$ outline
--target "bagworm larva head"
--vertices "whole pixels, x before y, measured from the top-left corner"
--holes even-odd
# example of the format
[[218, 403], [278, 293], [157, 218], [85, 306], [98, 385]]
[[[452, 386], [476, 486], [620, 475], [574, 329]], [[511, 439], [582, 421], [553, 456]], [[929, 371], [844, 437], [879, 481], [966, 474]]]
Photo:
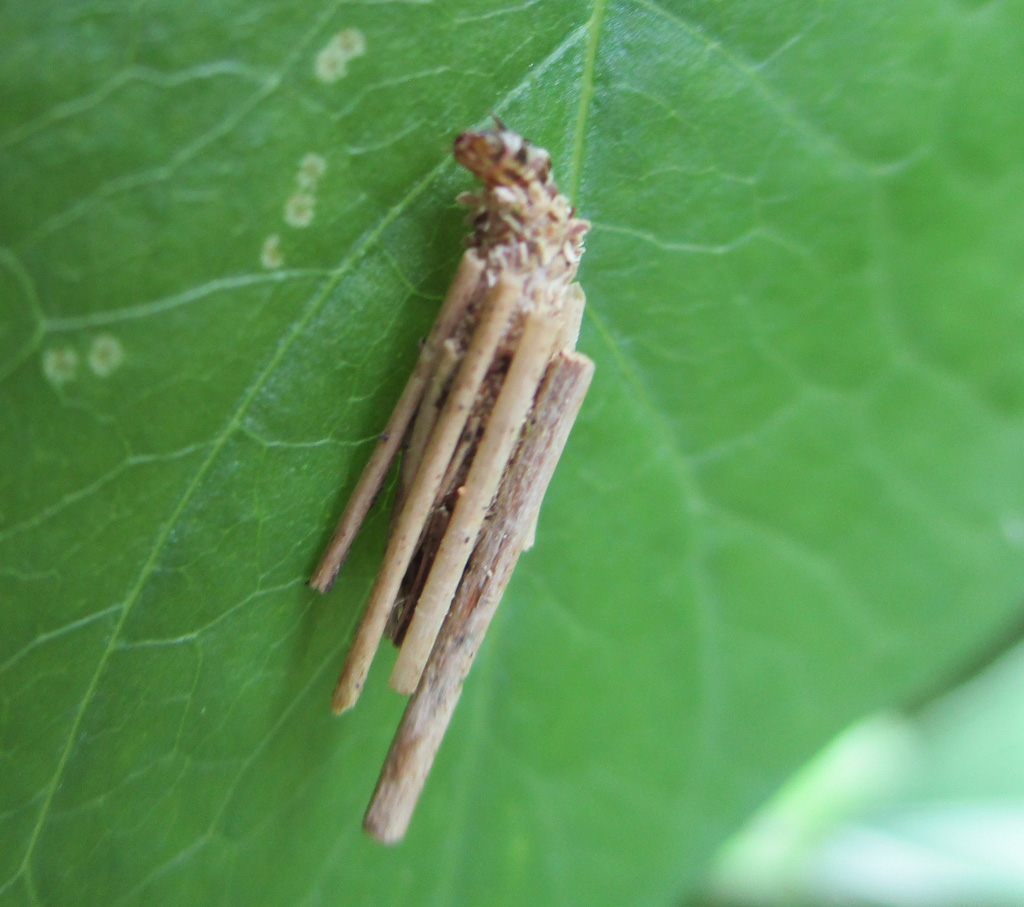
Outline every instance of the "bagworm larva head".
[[572, 203], [558, 191], [551, 173], [551, 159], [547, 151], [523, 139], [495, 117], [495, 129], [462, 133], [455, 141], [454, 156], [485, 184], [475, 192], [461, 194], [457, 200], [468, 209], [472, 231], [465, 242], [485, 260], [489, 280], [496, 281], [500, 272], [516, 272], [522, 277], [526, 297], [556, 299], [575, 275], [583, 250], [583, 237], [591, 225], [577, 216]]
[[454, 145], [454, 154], [457, 161], [471, 171], [489, 187], [501, 185], [527, 185], [532, 182], [548, 183], [551, 172], [551, 159], [547, 151], [532, 144], [507, 128], [496, 118], [496, 129], [477, 132], [465, 132], [458, 136]]

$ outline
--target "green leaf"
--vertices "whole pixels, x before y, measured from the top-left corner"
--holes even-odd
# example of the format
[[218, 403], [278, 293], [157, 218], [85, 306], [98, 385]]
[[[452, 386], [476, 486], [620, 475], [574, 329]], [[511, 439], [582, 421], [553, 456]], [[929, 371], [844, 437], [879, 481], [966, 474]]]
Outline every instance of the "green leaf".
[[[1024, 14], [1016, 3], [611, 1], [499, 5], [478, 0], [332, 5], [230, 0], [119, 5], [13, 0], [0, 8], [0, 446], [0, 897], [5, 905], [668, 903], [694, 888], [714, 848], [797, 765], [851, 718], [926, 688], [1008, 618], [1024, 586], [1024, 167]], [[302, 585], [408, 372], [460, 253], [461, 214], [452, 200], [471, 180], [449, 158], [452, 135], [494, 111], [554, 154], [557, 175], [595, 226], [581, 276], [590, 301], [581, 347], [598, 362], [596, 381], [544, 509], [536, 549], [524, 559], [471, 678], [404, 845], [382, 850], [358, 826], [402, 704], [385, 686], [391, 654], [380, 656], [359, 709], [337, 721], [328, 714], [329, 693], [381, 551], [386, 514], [373, 516], [332, 595], [318, 599]], [[327, 163], [310, 200], [293, 198], [306, 154]], [[352, 28], [365, 38], [364, 53], [331, 60], [331, 37]]]
[[1024, 902], [1024, 876], [1019, 855], [1024, 838], [1024, 645], [1019, 643], [1006, 653], [988, 652], [987, 664], [967, 681], [912, 712], [877, 714], [846, 730], [791, 779], [720, 852], [704, 905], [727, 905], [889, 905], [954, 903], [1019, 905]]

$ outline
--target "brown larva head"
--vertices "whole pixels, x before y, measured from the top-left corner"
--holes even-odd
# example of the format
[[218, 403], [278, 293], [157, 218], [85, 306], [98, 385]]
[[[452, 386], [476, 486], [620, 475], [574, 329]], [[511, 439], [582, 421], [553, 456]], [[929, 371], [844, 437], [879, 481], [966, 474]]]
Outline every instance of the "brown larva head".
[[525, 185], [536, 180], [546, 185], [550, 177], [551, 161], [548, 152], [534, 145], [508, 129], [495, 117], [496, 129], [477, 132], [465, 132], [458, 136], [454, 145], [454, 154], [457, 161], [471, 171], [488, 186], [505, 185]]

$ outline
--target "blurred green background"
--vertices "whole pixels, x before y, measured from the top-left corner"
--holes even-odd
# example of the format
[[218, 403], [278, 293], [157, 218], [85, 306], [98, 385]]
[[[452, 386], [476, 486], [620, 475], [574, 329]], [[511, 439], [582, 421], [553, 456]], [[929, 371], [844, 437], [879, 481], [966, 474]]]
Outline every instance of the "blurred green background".
[[1024, 673], [1024, 645], [1002, 653], [961, 684], [910, 711], [890, 712], [871, 717], [848, 730], [794, 777], [745, 829], [723, 847], [702, 905], [892, 905], [1024, 905]]

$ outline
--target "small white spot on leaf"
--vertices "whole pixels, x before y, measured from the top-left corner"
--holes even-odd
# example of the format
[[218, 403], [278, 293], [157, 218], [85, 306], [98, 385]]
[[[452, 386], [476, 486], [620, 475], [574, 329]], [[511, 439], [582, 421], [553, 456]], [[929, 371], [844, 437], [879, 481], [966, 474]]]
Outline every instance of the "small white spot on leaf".
[[287, 201], [285, 205], [284, 216], [285, 222], [292, 227], [301, 228], [309, 226], [312, 222], [315, 210], [315, 199], [310, 193], [300, 191], [293, 194]]
[[100, 377], [106, 377], [120, 366], [124, 358], [124, 350], [120, 341], [114, 336], [107, 334], [101, 334], [94, 338], [90, 347], [88, 355], [88, 363], [93, 372]]
[[77, 376], [78, 364], [78, 355], [76, 351], [69, 347], [47, 349], [42, 356], [42, 366], [45, 377], [55, 385], [60, 386], [72, 380]]
[[271, 270], [279, 268], [283, 265], [284, 261], [283, 255], [280, 245], [280, 236], [277, 234], [272, 234], [266, 238], [261, 249], [260, 260], [263, 267]]
[[313, 190], [326, 170], [326, 161], [322, 155], [311, 152], [302, 157], [296, 176], [296, 181], [299, 187], [308, 190]]
[[317, 55], [315, 68], [317, 77], [321, 82], [330, 83], [337, 81], [346, 75], [348, 61], [366, 54], [365, 36], [358, 28], [348, 28], [334, 35]]

